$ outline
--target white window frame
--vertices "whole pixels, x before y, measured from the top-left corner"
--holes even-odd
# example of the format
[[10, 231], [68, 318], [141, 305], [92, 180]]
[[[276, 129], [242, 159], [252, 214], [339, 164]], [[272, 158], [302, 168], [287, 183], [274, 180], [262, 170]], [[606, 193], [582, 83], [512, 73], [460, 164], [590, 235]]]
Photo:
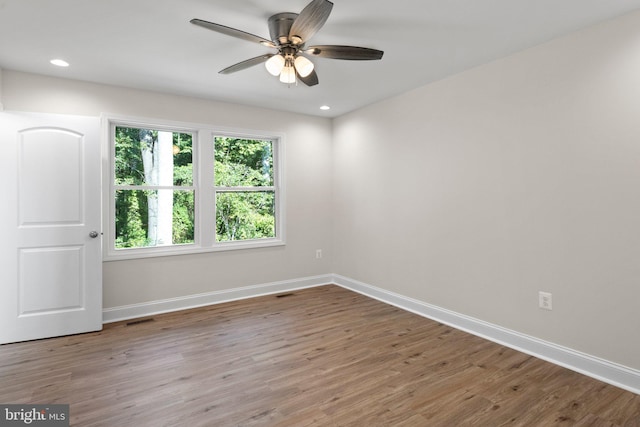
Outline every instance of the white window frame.
[[[285, 228], [284, 213], [285, 199], [283, 166], [284, 162], [285, 137], [283, 133], [238, 129], [232, 129], [219, 126], [124, 116], [109, 114], [102, 114], [103, 138], [103, 241], [103, 257], [104, 261], [157, 257], [243, 249], [260, 248], [285, 245]], [[115, 126], [160, 130], [193, 134], [193, 185], [184, 189], [195, 188], [195, 205], [194, 244], [189, 244], [137, 248], [115, 249], [115, 166]], [[214, 174], [214, 140], [215, 136], [272, 141], [274, 183], [272, 187], [260, 187], [275, 192], [275, 219], [276, 237], [270, 238], [219, 242], [215, 241], [216, 225], [215, 199], [217, 190], [228, 191], [229, 187], [215, 187]], [[238, 191], [252, 188], [232, 187]]]

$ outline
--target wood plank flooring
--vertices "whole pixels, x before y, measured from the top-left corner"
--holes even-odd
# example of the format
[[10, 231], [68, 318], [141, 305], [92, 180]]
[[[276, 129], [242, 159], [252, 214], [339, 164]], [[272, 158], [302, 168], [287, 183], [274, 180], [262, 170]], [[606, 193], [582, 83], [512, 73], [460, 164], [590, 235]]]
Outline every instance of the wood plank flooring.
[[124, 322], [106, 325], [102, 332], [0, 346], [0, 403], [70, 403], [71, 426], [501, 426], [640, 426], [640, 396], [335, 286], [326, 286], [293, 292], [289, 295], [262, 297], [157, 316], [151, 321], [128, 325]]

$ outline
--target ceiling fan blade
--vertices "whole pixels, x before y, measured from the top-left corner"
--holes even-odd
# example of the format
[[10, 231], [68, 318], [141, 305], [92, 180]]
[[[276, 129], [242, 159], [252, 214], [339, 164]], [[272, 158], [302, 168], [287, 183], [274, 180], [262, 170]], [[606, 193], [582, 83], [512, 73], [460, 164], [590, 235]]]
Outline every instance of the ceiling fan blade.
[[257, 65], [266, 61], [275, 54], [266, 54], [257, 57], [246, 60], [228, 67], [220, 71], [219, 70], [219, 74], [229, 74], [246, 69], [253, 66]]
[[313, 70], [310, 74], [305, 77], [300, 76], [296, 71], [296, 77], [306, 85], [309, 86], [313, 86], [318, 84], [319, 82], [317, 74], [315, 70]]
[[326, 22], [331, 12], [333, 5], [332, 1], [324, 0], [312, 0], [301, 12], [292, 24], [289, 34], [289, 39], [295, 44], [299, 44], [300, 45], [309, 40]]
[[250, 33], [245, 32], [237, 29], [199, 19], [192, 19], [190, 23], [216, 32], [241, 39], [251, 42], [259, 43], [265, 46], [272, 47], [276, 47], [272, 41], [268, 40]]
[[347, 60], [377, 60], [381, 59], [384, 53], [383, 51], [368, 48], [352, 46], [328, 45], [320, 45], [316, 46], [312, 46], [304, 50], [304, 53], [314, 56], [327, 58]]

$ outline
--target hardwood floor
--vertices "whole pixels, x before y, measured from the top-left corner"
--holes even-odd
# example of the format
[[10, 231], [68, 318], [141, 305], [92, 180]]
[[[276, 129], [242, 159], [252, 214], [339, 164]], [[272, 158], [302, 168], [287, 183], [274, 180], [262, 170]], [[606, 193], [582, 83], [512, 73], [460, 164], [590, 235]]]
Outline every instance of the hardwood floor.
[[106, 325], [102, 332], [0, 346], [0, 403], [70, 403], [71, 426], [302, 426], [542, 426], [561, 425], [584, 426], [640, 426], [640, 396], [634, 394], [335, 286], [324, 286], [277, 296], [268, 296], [157, 316], [153, 320], [129, 325], [124, 322]]

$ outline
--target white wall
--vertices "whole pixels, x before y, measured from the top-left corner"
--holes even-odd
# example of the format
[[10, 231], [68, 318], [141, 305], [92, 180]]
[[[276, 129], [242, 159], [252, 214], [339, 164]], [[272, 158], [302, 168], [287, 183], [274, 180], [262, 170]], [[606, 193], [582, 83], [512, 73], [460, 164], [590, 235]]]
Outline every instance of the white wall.
[[[640, 11], [503, 59], [338, 118], [334, 122], [334, 213], [333, 272], [350, 278], [640, 370], [640, 100]], [[538, 290], [553, 292], [553, 312], [538, 309]]]
[[[324, 119], [189, 98], [35, 75], [4, 70], [2, 77], [3, 101], [6, 110], [43, 112], [97, 116], [104, 112], [160, 119], [210, 124], [234, 128], [285, 133], [286, 138], [285, 169], [286, 203], [286, 228], [287, 244], [283, 247], [256, 249], [104, 263], [104, 307], [108, 308], [145, 302], [324, 274], [330, 271], [330, 229], [331, 213], [328, 207], [331, 201], [330, 178], [326, 172], [331, 169], [331, 121]], [[315, 259], [316, 248], [324, 248], [325, 256], [320, 260]]]

